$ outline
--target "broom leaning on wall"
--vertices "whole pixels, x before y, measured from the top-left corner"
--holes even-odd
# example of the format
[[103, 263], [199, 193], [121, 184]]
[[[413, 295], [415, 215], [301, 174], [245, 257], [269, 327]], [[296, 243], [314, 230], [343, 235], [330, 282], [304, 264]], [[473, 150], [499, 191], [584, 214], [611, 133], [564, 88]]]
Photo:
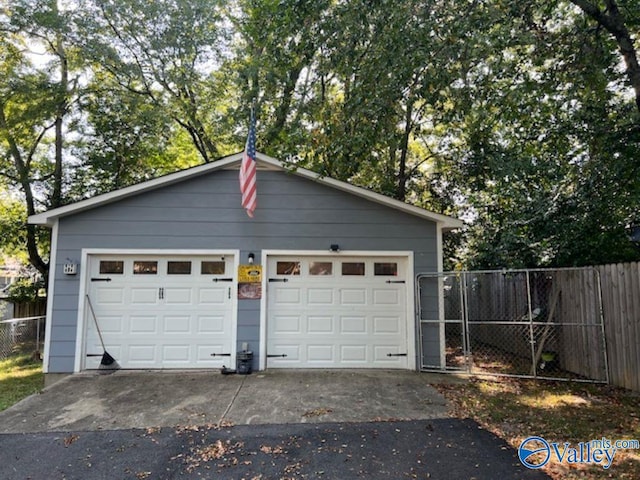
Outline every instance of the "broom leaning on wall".
[[99, 369], [104, 370], [108, 370], [112, 371], [116, 370], [120, 368], [120, 366], [117, 362], [114, 357], [107, 352], [94, 310], [90, 299], [89, 295], [86, 295], [86, 299], [98, 334], [103, 351], [103, 354], [87, 354], [87, 357], [96, 357], [100, 356], [101, 360], [99, 365]]

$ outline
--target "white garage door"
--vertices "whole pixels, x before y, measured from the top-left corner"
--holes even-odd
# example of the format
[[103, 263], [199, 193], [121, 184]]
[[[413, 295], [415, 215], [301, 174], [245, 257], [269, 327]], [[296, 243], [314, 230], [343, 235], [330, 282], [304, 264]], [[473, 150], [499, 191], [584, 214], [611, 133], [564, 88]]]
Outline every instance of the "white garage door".
[[407, 304], [407, 257], [362, 257], [320, 256], [316, 257], [268, 256], [267, 366], [287, 368], [408, 368]]
[[[163, 256], [135, 255], [129, 256], [102, 255], [90, 257], [88, 295], [94, 310], [107, 350], [122, 368], [191, 368], [218, 367], [230, 363], [230, 358], [225, 356], [212, 357], [211, 354], [231, 354], [234, 340], [233, 330], [234, 264], [232, 256]], [[88, 302], [85, 306], [85, 368], [98, 368], [101, 358], [86, 355], [103, 352]]]

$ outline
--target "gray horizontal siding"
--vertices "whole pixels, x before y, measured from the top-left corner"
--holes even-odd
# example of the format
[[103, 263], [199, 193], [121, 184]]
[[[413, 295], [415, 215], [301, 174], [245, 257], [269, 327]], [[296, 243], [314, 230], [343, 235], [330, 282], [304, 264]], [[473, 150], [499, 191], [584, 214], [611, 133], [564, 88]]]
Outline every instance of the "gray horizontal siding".
[[[62, 265], [69, 259], [79, 263], [82, 248], [130, 249], [240, 249], [242, 262], [249, 251], [255, 252], [257, 262], [263, 249], [328, 250], [330, 244], [339, 244], [342, 250], [400, 250], [414, 251], [416, 272], [437, 270], [435, 223], [386, 206], [284, 172], [258, 171], [258, 208], [251, 220], [240, 206], [237, 171], [218, 171], [60, 219], [52, 323], [53, 330], [49, 366], [50, 373], [70, 371], [69, 357], [73, 358], [76, 338], [69, 338], [68, 327], [75, 327], [77, 319], [79, 276], [70, 277], [62, 274]], [[259, 342], [259, 301], [238, 301], [238, 348], [245, 342], [249, 342], [257, 365]]]
[[[65, 230], [64, 238], [79, 236], [86, 238], [88, 228], [92, 236], [114, 237], [114, 229], [124, 229], [123, 237], [155, 236], [189, 238], [200, 238], [209, 237], [213, 234], [218, 238], [229, 238], [235, 241], [249, 234], [264, 238], [282, 238], [282, 229], [290, 227], [291, 223], [256, 222], [249, 228], [237, 228], [238, 223], [209, 220], [202, 220], [195, 224], [193, 222], [169, 220], [147, 221], [126, 220], [110, 221], [90, 219], [81, 223], [69, 224]], [[361, 223], [354, 224], [355, 218], [348, 222], [318, 224], [312, 216], [308, 216], [305, 220], [294, 223], [300, 231], [296, 238], [315, 237], [331, 238], [330, 233], [336, 232], [343, 238], [371, 241], [377, 239], [425, 239], [425, 229], [417, 225], [398, 225], [392, 222]], [[173, 227], [173, 231], [167, 231], [167, 222]]]

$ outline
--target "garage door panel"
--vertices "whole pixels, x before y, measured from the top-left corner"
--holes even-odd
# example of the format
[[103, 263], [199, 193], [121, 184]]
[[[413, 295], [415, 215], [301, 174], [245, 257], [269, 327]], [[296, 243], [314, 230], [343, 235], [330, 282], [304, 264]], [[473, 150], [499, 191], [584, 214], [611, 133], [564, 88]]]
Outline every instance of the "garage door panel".
[[[387, 357], [388, 353], [401, 354], [408, 352], [407, 315], [407, 288], [403, 281], [407, 271], [407, 259], [401, 257], [309, 256], [268, 256], [267, 267], [270, 280], [267, 291], [267, 354], [289, 354], [286, 359], [268, 358], [267, 367], [312, 368], [407, 368], [407, 358], [401, 356]], [[294, 274], [278, 270], [276, 265], [285, 263], [297, 266]], [[317, 265], [322, 265], [327, 275], [319, 275]], [[391, 275], [394, 283], [388, 282]]]
[[131, 306], [142, 305], [154, 305], [158, 304], [159, 297], [158, 288], [146, 288], [133, 287], [131, 290]]
[[192, 288], [186, 288], [163, 287], [164, 291], [163, 292], [165, 305], [188, 305], [192, 304]]
[[192, 331], [192, 327], [190, 324], [191, 320], [191, 316], [186, 316], [164, 316], [164, 325], [163, 332], [167, 334], [187, 334]]
[[392, 344], [387, 345], [374, 345], [373, 350], [374, 360], [378, 362], [390, 364], [399, 364], [407, 357], [397, 356], [402, 353], [400, 348], [396, 345]]
[[340, 332], [343, 334], [363, 334], [367, 332], [367, 322], [365, 316], [342, 316], [340, 319], [340, 326], [341, 324]]
[[164, 363], [189, 363], [190, 359], [191, 344], [180, 344], [178, 345], [163, 345], [161, 349], [162, 358]]
[[199, 305], [225, 305], [225, 299], [228, 297], [226, 288], [199, 288]]
[[329, 288], [310, 288], [307, 290], [308, 294], [308, 305], [318, 305], [322, 306], [334, 304], [334, 293], [333, 289]]
[[134, 334], [156, 334], [158, 329], [157, 324], [158, 318], [154, 315], [139, 316], [141, 315], [131, 315], [129, 318], [129, 333]]
[[362, 364], [367, 363], [367, 345], [340, 345], [340, 363], [360, 363]]
[[310, 334], [329, 334], [334, 333], [333, 318], [332, 316], [327, 316], [309, 315], [307, 318], [307, 332]]
[[278, 315], [273, 318], [273, 326], [275, 334], [296, 334], [301, 333], [302, 320], [301, 315]]
[[340, 290], [340, 305], [357, 305], [359, 306], [366, 305], [367, 299], [366, 289], [348, 289], [344, 288]]
[[125, 292], [123, 288], [98, 288], [94, 299], [93, 299], [96, 306], [107, 305], [123, 305], [125, 302]]
[[156, 345], [144, 344], [129, 344], [127, 350], [127, 358], [129, 363], [138, 364], [144, 363], [148, 365], [155, 363], [156, 359]]
[[400, 292], [395, 289], [373, 289], [373, 306], [382, 306], [384, 307], [389, 306], [396, 307], [400, 305]]
[[[234, 257], [184, 256], [114, 255], [90, 256], [90, 277], [99, 281], [88, 281], [89, 292], [108, 351], [123, 368], [195, 368], [220, 366], [229, 359], [211, 357], [211, 353], [232, 353], [234, 299], [231, 293], [232, 283], [216, 284], [215, 279], [232, 276]], [[99, 343], [93, 322], [87, 308], [85, 351], [90, 354]], [[153, 274], [143, 274], [134, 272], [135, 266], [153, 265]], [[100, 360], [90, 357], [85, 360], [85, 368], [98, 368]], [[215, 269], [201, 268], [201, 264], [215, 264]]]
[[196, 332], [199, 334], [208, 334], [215, 333], [220, 334], [225, 332], [225, 317], [222, 315], [213, 316], [211, 315], [207, 316], [198, 316], [198, 324]]
[[389, 317], [379, 316], [373, 317], [373, 332], [375, 335], [400, 334], [401, 323], [401, 319], [397, 316]]
[[300, 288], [277, 288], [275, 293], [276, 305], [300, 305], [302, 297], [301, 293]]
[[333, 362], [334, 358], [334, 345], [330, 344], [313, 344], [311, 345], [307, 345], [307, 361], [312, 364], [315, 363], [322, 363]]
[[[116, 314], [118, 315], [101, 316], [99, 325], [100, 331], [104, 334], [112, 333], [115, 334], [120, 334], [124, 332], [124, 314]], [[95, 321], [90, 326], [90, 330], [95, 333]]]
[[300, 345], [296, 344], [278, 343], [272, 345], [271, 349], [269, 353], [275, 355], [286, 355], [283, 357], [278, 357], [270, 358], [270, 361], [274, 364], [295, 364], [299, 363], [301, 359], [300, 350]]
[[221, 343], [202, 343], [194, 345], [195, 358], [199, 365], [206, 364], [217, 364], [228, 363], [229, 361], [228, 357], [214, 357], [210, 355], [213, 353], [230, 353], [225, 350], [229, 347]]

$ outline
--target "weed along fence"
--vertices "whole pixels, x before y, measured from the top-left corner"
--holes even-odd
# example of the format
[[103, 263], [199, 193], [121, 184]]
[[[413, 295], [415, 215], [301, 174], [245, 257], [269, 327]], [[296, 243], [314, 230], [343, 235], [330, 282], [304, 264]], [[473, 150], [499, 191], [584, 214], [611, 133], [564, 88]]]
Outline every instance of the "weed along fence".
[[[577, 269], [489, 271], [430, 273], [418, 275], [420, 329], [423, 364], [421, 369], [429, 371], [462, 371], [475, 374], [507, 375], [523, 377], [608, 382], [608, 367], [599, 272], [592, 268]], [[423, 286], [438, 281], [440, 288], [440, 298], [423, 297]]]

